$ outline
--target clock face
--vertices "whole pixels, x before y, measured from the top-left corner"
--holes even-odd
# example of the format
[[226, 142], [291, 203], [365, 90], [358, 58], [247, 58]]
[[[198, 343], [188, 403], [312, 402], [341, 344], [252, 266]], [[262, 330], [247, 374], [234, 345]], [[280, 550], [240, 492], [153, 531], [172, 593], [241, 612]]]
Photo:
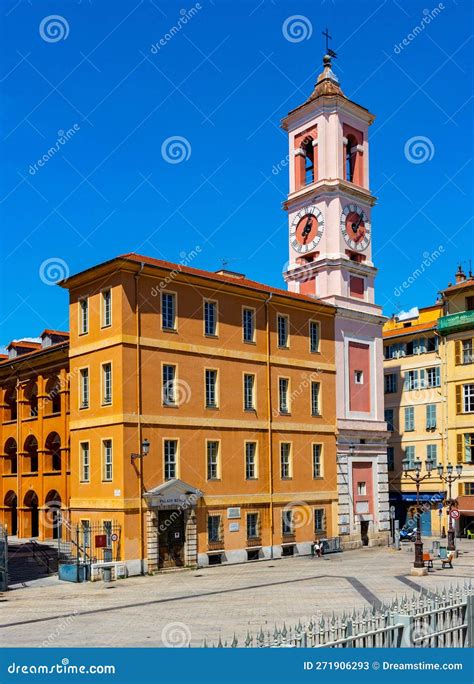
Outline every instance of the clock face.
[[349, 204], [345, 206], [341, 215], [340, 226], [344, 239], [350, 248], [356, 251], [363, 251], [369, 246], [371, 235], [371, 228], [370, 223], [366, 214], [358, 205], [353, 204]]
[[301, 254], [305, 254], [314, 250], [321, 238], [324, 227], [324, 219], [322, 213], [315, 207], [306, 207], [298, 212], [293, 219], [290, 228], [290, 242], [293, 249]]

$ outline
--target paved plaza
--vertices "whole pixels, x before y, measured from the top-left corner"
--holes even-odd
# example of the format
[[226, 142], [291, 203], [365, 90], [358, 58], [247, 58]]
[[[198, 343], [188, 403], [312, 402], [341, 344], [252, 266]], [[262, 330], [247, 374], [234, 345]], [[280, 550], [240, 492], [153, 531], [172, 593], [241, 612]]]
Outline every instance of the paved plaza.
[[101, 582], [80, 584], [61, 582], [54, 578], [33, 582], [27, 586], [10, 590], [0, 597], [0, 641], [4, 647], [45, 646], [57, 647], [64, 646], [124, 647], [175, 645], [202, 645], [204, 640], [232, 640], [234, 633], [240, 638], [260, 630], [273, 630], [275, 624], [289, 626], [310, 618], [388, 602], [395, 597], [466, 581], [472, 577], [474, 562], [474, 541], [461, 540], [457, 545], [461, 552], [451, 569], [441, 570], [440, 564], [426, 577], [410, 577], [413, 549], [368, 548], [316, 558], [304, 557], [163, 573], [152, 577], [134, 577], [107, 585]]

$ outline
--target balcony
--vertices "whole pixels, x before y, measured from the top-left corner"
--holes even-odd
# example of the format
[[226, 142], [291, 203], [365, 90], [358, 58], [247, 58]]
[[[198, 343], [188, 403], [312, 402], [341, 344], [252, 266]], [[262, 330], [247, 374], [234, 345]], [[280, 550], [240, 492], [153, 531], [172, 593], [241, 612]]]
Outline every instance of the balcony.
[[474, 329], [474, 311], [467, 311], [440, 317], [438, 320], [438, 330], [441, 335], [448, 335], [455, 332], [471, 328]]

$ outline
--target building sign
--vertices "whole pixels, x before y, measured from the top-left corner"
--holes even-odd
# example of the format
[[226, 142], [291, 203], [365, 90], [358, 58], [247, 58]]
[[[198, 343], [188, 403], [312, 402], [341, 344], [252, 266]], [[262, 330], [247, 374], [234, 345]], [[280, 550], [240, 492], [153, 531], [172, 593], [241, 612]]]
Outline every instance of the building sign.
[[229, 532], [235, 532], [239, 531], [240, 527], [240, 524], [237, 522], [233, 522], [229, 524]]
[[229, 507], [227, 510], [227, 518], [230, 519], [240, 519], [241, 515], [241, 511], [240, 507]]

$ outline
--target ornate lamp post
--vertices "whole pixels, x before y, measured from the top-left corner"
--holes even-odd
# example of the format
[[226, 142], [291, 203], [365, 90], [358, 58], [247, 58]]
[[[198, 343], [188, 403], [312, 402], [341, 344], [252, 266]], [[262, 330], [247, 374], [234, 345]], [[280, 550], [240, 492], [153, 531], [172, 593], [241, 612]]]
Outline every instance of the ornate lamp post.
[[433, 467], [433, 462], [428, 458], [425, 463], [426, 471], [425, 475], [421, 477], [421, 461], [418, 459], [415, 460], [414, 465], [415, 475], [410, 474], [410, 462], [407, 458], [402, 461], [404, 475], [415, 482], [416, 490], [417, 525], [415, 548], [415, 553], [414, 568], [424, 568], [423, 555], [423, 545], [421, 537], [421, 527], [420, 504], [419, 495], [421, 482], [430, 477]]
[[446, 467], [446, 475], [443, 474], [444, 469], [442, 464], [437, 465], [438, 474], [441, 480], [448, 484], [448, 499], [447, 503], [449, 519], [448, 528], [448, 542], [447, 546], [448, 550], [455, 550], [455, 533], [453, 525], [453, 521], [450, 514], [453, 505], [452, 494], [452, 483], [461, 478], [462, 472], [462, 464], [456, 464], [456, 475], [453, 474], [453, 465], [449, 463]]

